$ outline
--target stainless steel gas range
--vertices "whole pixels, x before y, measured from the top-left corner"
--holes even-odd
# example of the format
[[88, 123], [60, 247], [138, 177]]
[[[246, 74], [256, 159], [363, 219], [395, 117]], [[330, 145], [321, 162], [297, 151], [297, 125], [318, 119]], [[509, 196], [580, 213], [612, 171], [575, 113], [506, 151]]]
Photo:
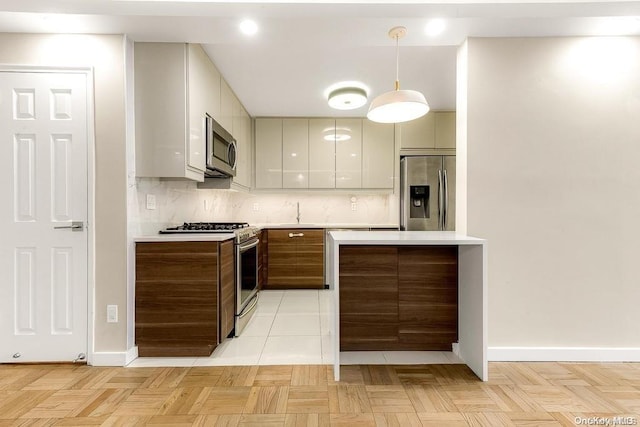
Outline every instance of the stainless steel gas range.
[[239, 336], [255, 312], [258, 299], [258, 254], [259, 240], [257, 236], [259, 231], [258, 227], [253, 227], [246, 223], [224, 222], [215, 223], [207, 222], [200, 222], [196, 223], [185, 223], [179, 226], [166, 228], [159, 233], [164, 234], [174, 234], [227, 233], [234, 236], [235, 258], [236, 297], [235, 312], [235, 336]]

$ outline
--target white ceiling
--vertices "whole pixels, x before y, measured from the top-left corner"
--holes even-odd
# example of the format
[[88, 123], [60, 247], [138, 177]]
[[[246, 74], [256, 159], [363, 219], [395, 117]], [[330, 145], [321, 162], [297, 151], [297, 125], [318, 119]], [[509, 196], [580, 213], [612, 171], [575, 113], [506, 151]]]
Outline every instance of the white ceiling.
[[[408, 34], [400, 43], [400, 80], [403, 88], [418, 90], [424, 93], [432, 109], [455, 109], [456, 47], [468, 37], [559, 36], [584, 35], [640, 35], [640, 1], [600, 1], [566, 0], [562, 3], [543, 0], [537, 2], [469, 0], [465, 1], [405, 1], [401, 2], [352, 0], [348, 3], [336, 1], [295, 2], [286, 0], [243, 2], [230, 1], [68, 0], [0, 0], [0, 32], [79, 33], [126, 33], [135, 41], [165, 41], [201, 43], [252, 116], [365, 116], [367, 106], [348, 112], [333, 110], [327, 106], [324, 90], [333, 83], [356, 79], [368, 86], [370, 98], [392, 89], [395, 78], [395, 42], [386, 35], [390, 28], [399, 25], [407, 26]], [[436, 17], [446, 18], [448, 26], [441, 36], [429, 37], [423, 32], [426, 21]], [[250, 38], [237, 31], [238, 22], [247, 17], [257, 20], [260, 31]]]

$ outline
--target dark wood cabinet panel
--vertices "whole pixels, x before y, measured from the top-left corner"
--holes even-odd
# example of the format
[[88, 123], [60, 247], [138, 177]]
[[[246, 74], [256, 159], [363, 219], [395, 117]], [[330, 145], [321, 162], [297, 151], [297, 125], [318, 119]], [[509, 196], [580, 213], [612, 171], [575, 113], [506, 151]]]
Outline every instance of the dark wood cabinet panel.
[[218, 342], [218, 312], [217, 308], [218, 286], [218, 244], [214, 242], [153, 242], [155, 243], [136, 243], [136, 272], [135, 323], [136, 342], [140, 356], [209, 356]]
[[458, 284], [457, 269], [457, 246], [370, 246], [355, 245], [340, 247], [340, 344], [342, 351], [359, 350], [451, 350], [451, 344], [457, 341], [457, 288]]
[[457, 328], [458, 314], [457, 310], [458, 292], [458, 274], [457, 270], [458, 258], [457, 247], [447, 246], [426, 246], [424, 247], [408, 247], [399, 249], [399, 339], [401, 343], [421, 343], [434, 350], [451, 350], [451, 342], [457, 342]]
[[369, 350], [382, 350], [392, 348], [398, 343], [398, 309], [397, 248], [381, 246], [340, 246], [340, 345], [342, 351]]
[[234, 330], [235, 312], [235, 274], [234, 251], [234, 242], [231, 240], [219, 243], [220, 275], [220, 332], [220, 340], [224, 340]]
[[258, 235], [258, 237], [260, 240], [258, 256], [258, 271], [259, 289], [263, 289], [267, 283], [268, 269], [268, 234], [266, 230], [261, 230]]
[[324, 229], [268, 229], [267, 272], [265, 288], [280, 289], [287, 288], [292, 289], [315, 288], [324, 288]]

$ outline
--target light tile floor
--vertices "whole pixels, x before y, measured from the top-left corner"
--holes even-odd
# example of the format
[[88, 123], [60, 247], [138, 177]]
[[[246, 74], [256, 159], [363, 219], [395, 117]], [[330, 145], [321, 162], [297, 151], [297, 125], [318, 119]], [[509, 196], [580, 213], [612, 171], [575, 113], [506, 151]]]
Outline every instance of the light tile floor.
[[[287, 290], [285, 291], [260, 291], [257, 311], [240, 337], [226, 340], [216, 348], [210, 357], [180, 358], [138, 358], [127, 366], [131, 367], [220, 366], [253, 365], [333, 364], [333, 348], [331, 336], [330, 292], [319, 290]], [[341, 352], [341, 364], [440, 364], [461, 363], [453, 353], [436, 351], [431, 352], [409, 351], [373, 351], [369, 352]]]

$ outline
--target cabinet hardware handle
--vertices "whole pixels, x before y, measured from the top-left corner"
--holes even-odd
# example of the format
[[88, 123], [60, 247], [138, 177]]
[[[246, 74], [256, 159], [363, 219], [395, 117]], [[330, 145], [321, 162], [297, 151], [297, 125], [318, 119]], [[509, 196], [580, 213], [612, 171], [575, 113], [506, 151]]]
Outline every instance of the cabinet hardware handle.
[[304, 233], [290, 233], [288, 234], [289, 238], [298, 237], [304, 237]]

